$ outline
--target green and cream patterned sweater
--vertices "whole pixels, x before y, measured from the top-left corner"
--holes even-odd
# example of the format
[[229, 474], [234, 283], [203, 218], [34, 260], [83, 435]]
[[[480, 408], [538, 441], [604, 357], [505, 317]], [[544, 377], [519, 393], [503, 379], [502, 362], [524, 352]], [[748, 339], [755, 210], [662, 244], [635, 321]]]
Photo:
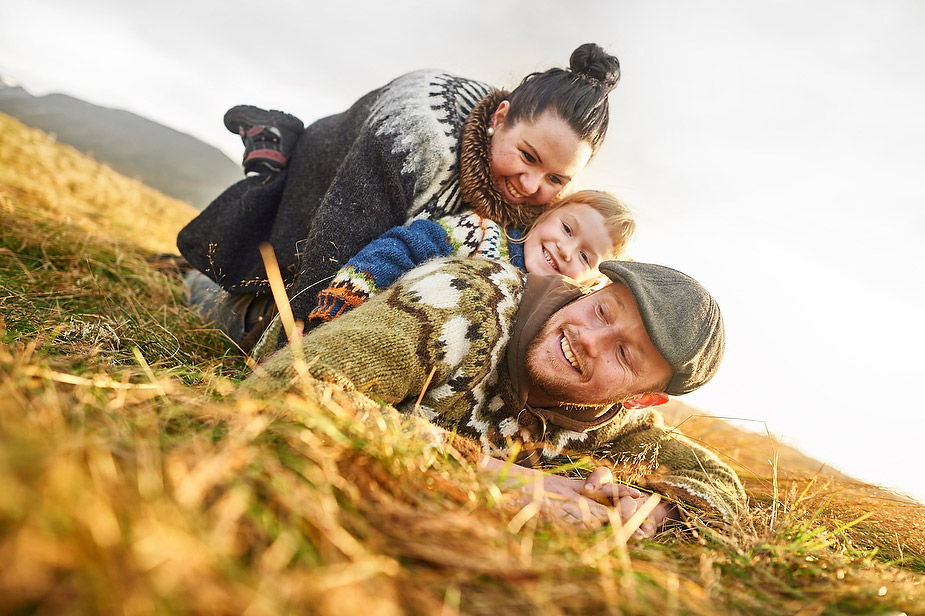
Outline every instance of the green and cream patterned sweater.
[[[745, 496], [736, 474], [712, 453], [665, 426], [659, 413], [651, 410], [631, 411], [617, 407], [607, 414], [608, 420], [588, 429], [564, 428], [526, 409], [513, 387], [504, 356], [528, 275], [509, 263], [479, 258], [437, 259], [413, 270], [364, 304], [304, 336], [302, 350], [313, 376], [367, 392], [405, 412], [412, 410], [433, 369], [433, 374], [419, 407], [431, 422], [479, 442], [485, 454], [507, 458], [514, 440], [529, 446], [542, 442], [541, 457], [550, 462], [563, 455], [587, 454], [612, 463], [622, 479], [732, 520], [744, 509]], [[243, 385], [244, 390], [257, 395], [273, 395], [290, 388], [298, 379], [290, 346], [270, 357]]]

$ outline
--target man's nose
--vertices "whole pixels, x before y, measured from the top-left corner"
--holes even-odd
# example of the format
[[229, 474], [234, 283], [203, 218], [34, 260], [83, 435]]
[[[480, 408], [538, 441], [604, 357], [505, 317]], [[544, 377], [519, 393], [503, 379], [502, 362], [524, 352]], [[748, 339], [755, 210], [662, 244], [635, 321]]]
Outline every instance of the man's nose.
[[591, 357], [598, 357], [604, 355], [615, 346], [615, 340], [617, 333], [615, 328], [609, 325], [601, 323], [597, 323], [592, 325], [588, 325], [583, 328], [580, 333], [580, 338], [585, 354]]

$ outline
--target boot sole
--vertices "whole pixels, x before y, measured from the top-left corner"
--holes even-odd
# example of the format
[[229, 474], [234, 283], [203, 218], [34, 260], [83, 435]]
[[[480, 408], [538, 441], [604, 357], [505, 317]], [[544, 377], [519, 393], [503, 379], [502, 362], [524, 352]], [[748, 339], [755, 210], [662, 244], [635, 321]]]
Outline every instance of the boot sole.
[[287, 113], [275, 110], [265, 110], [251, 105], [239, 105], [228, 110], [224, 117], [224, 125], [232, 133], [239, 134], [239, 128], [243, 126], [266, 125], [271, 125], [280, 129], [298, 133], [302, 131], [304, 126], [301, 120]]

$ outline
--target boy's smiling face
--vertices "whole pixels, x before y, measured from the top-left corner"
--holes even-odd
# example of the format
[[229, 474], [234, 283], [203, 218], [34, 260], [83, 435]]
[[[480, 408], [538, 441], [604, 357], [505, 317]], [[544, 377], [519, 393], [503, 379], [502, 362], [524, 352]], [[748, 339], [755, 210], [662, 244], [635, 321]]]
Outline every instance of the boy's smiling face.
[[602, 214], [589, 205], [582, 203], [566, 203], [551, 211], [530, 230], [524, 243], [525, 266], [528, 272], [542, 275], [561, 274], [569, 277], [581, 284], [592, 284], [600, 275], [598, 269], [599, 263], [613, 257], [613, 243]]

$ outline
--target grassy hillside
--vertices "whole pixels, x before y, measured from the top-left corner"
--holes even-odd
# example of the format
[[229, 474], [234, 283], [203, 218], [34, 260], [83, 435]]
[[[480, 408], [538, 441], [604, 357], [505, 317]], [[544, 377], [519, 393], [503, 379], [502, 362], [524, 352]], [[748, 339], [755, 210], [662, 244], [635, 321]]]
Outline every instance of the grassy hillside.
[[195, 212], [0, 114], [0, 560], [0, 614], [405, 614], [917, 614], [925, 603], [925, 517], [921, 505], [839, 475], [760, 434], [749, 434], [674, 401], [666, 412], [686, 433], [716, 449], [740, 472], [751, 498], [750, 516], [738, 526], [718, 528], [695, 523], [643, 541], [627, 540], [620, 529], [579, 530], [534, 514], [495, 488], [454, 453], [427, 447], [426, 428], [356, 394], [308, 381], [300, 394], [262, 403], [235, 397], [235, 385], [249, 370], [219, 334], [202, 326], [184, 306], [181, 287], [144, 261], [149, 252], [173, 251], [176, 232]]
[[[0, 112], [18, 119], [28, 126], [40, 129], [55, 136], [57, 141], [74, 146], [77, 150], [87, 153], [128, 177], [137, 178], [164, 193], [185, 201], [200, 209], [205, 208], [218, 192], [231, 183], [241, 178], [240, 166], [216, 148], [190, 136], [129, 112], [102, 107], [62, 94], [34, 96], [22, 88], [5, 86], [0, 77]], [[216, 126], [222, 119], [215, 117]]]

